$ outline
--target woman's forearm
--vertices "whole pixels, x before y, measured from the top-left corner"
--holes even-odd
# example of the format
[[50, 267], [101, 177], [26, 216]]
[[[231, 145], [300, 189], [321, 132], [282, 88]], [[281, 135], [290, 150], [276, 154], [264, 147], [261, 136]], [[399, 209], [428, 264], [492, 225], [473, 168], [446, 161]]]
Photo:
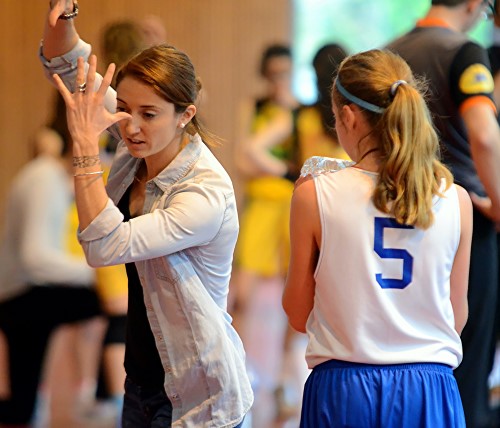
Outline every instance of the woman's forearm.
[[85, 230], [90, 224], [101, 212], [106, 206], [108, 199], [101, 173], [95, 175], [82, 175], [75, 177], [75, 197], [78, 214], [80, 230]]
[[49, 19], [51, 10], [49, 6], [43, 37], [44, 42], [43, 44], [42, 53], [46, 59], [50, 60], [55, 57], [60, 56], [70, 51], [75, 46], [78, 41], [79, 37], [74, 24], [74, 19], [67, 20], [59, 19], [56, 22], [55, 26], [51, 26]]

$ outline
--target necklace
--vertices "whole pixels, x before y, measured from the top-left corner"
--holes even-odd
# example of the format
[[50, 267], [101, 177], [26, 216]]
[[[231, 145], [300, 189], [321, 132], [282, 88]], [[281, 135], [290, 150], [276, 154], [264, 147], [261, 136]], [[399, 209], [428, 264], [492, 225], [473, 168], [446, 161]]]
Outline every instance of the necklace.
[[[143, 165], [141, 165], [137, 170], [134, 176], [134, 181], [142, 185], [148, 180], [144, 180], [144, 174], [145, 176]], [[139, 175], [143, 177], [140, 178], [138, 177]], [[147, 174], [146, 177], [147, 179]]]

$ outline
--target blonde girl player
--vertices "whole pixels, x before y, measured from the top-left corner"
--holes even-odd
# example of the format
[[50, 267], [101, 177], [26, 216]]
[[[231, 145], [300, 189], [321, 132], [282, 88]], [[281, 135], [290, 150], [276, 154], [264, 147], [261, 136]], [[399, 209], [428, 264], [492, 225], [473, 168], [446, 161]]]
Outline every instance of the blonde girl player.
[[317, 176], [298, 185], [293, 196], [291, 212], [291, 261], [282, 303], [293, 328], [308, 333], [307, 362], [312, 371], [305, 385], [300, 427], [465, 427], [461, 400], [452, 370], [460, 364], [462, 357], [460, 334], [467, 320], [467, 287], [472, 226], [472, 210], [470, 198], [463, 188], [453, 184], [451, 173], [438, 161], [438, 139], [421, 91], [408, 66], [400, 57], [385, 51], [372, 50], [349, 57], [342, 63], [332, 89], [333, 107], [339, 141], [356, 165], [339, 171]]

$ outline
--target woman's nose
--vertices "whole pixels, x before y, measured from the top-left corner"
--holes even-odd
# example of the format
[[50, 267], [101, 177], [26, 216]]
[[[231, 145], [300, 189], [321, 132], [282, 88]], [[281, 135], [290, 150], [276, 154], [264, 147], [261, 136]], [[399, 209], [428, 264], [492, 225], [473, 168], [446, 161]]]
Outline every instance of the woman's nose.
[[137, 119], [133, 116], [126, 121], [126, 130], [127, 134], [132, 135], [136, 134], [140, 131], [140, 127], [138, 123]]

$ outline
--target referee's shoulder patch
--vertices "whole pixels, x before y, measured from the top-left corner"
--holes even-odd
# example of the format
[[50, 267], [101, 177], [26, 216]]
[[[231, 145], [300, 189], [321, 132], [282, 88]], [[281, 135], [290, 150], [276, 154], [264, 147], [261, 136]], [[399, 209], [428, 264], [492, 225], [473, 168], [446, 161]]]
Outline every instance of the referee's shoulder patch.
[[494, 87], [494, 82], [490, 71], [484, 64], [477, 63], [466, 68], [460, 77], [459, 84], [460, 90], [465, 94], [470, 94], [489, 93], [493, 91]]

